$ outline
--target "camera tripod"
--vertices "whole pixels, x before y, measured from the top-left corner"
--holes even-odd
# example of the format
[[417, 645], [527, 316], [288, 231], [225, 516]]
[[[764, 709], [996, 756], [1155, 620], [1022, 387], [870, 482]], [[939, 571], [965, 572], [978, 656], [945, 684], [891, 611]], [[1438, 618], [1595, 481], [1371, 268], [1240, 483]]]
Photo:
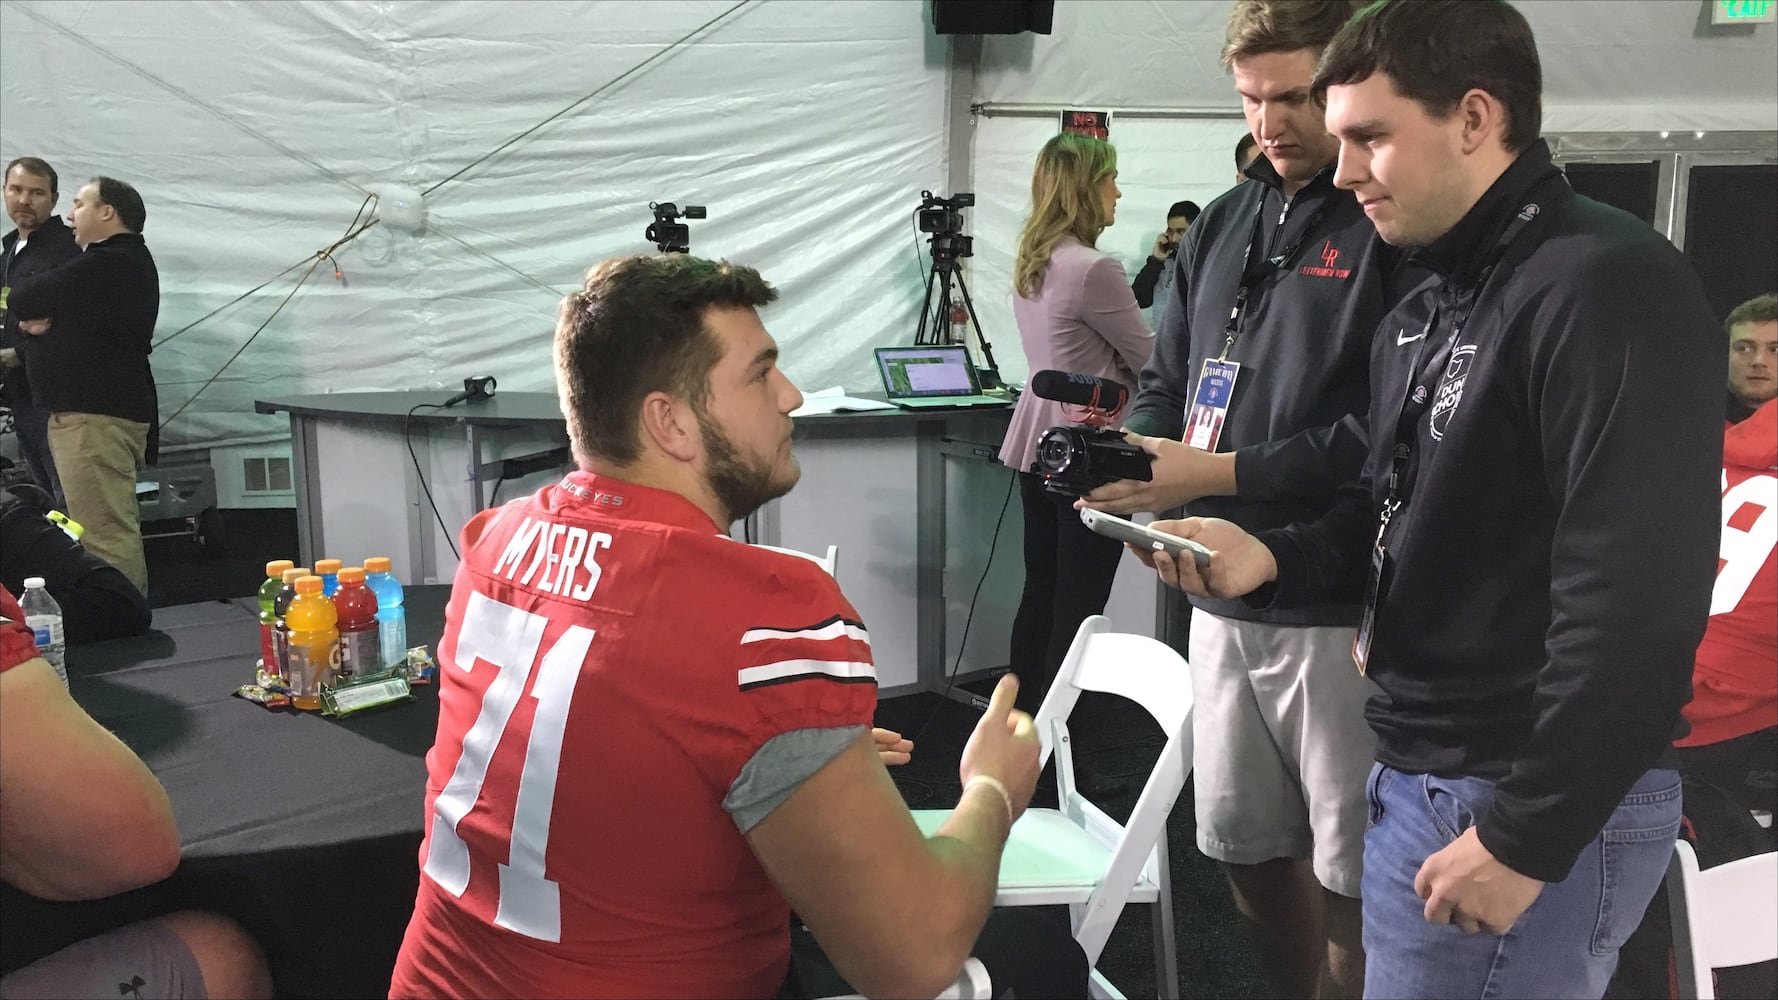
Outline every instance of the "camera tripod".
[[930, 238], [931, 264], [926, 281], [925, 299], [915, 340], [915, 345], [939, 345], [947, 343], [945, 331], [956, 304], [953, 294], [953, 284], [960, 295], [964, 311], [981, 349], [986, 368], [982, 388], [993, 388], [1002, 384], [991, 347], [980, 326], [967, 285], [959, 268], [958, 257], [970, 255], [967, 237], [938, 232]]

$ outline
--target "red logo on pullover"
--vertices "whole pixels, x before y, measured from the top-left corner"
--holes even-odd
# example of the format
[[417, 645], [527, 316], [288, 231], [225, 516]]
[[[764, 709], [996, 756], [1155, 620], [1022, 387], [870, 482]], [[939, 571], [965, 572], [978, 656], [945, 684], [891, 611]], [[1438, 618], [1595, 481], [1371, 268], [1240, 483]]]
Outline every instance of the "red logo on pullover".
[[1351, 272], [1349, 268], [1336, 268], [1336, 263], [1341, 254], [1340, 250], [1331, 246], [1331, 240], [1324, 242], [1324, 246], [1319, 256], [1324, 266], [1319, 267], [1303, 266], [1299, 272], [1307, 276], [1340, 279], [1344, 279], [1350, 276]]

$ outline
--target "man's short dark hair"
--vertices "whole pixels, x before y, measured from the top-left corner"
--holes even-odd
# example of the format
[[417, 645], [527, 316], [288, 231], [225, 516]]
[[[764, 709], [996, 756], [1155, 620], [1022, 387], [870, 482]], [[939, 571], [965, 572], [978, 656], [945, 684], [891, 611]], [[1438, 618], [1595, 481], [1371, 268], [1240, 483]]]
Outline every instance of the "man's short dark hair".
[[1327, 87], [1360, 83], [1381, 71], [1397, 93], [1420, 104], [1429, 115], [1440, 120], [1454, 113], [1464, 94], [1477, 89], [1487, 92], [1503, 107], [1507, 118], [1502, 144], [1514, 154], [1533, 144], [1542, 131], [1541, 66], [1532, 29], [1521, 13], [1504, 0], [1377, 0], [1349, 22], [1326, 49], [1311, 88], [1318, 99], [1324, 99]]
[[2, 177], [8, 179], [14, 168], [22, 168], [25, 172], [48, 179], [52, 197], [59, 197], [59, 178], [55, 170], [43, 159], [31, 156], [22, 156], [14, 159], [8, 164]]
[[1174, 203], [1168, 210], [1166, 218], [1181, 217], [1186, 218], [1188, 225], [1195, 222], [1201, 211], [1200, 207], [1193, 201], [1186, 200]]
[[1778, 294], [1769, 293], [1754, 298], [1739, 305], [1730, 312], [1724, 324], [1725, 333], [1733, 334], [1734, 328], [1743, 324], [1778, 322]]
[[711, 307], [761, 307], [777, 299], [777, 291], [752, 268], [679, 254], [633, 255], [605, 261], [588, 270], [582, 289], [563, 299], [553, 346], [559, 399], [577, 455], [625, 465], [640, 457], [639, 414], [642, 399], [660, 390], [686, 399], [700, 411], [709, 397], [709, 374], [721, 357], [722, 347], [704, 324], [704, 312]]
[[1238, 171], [1244, 170], [1249, 160], [1249, 151], [1254, 150], [1257, 145], [1257, 141], [1249, 131], [1243, 134], [1235, 148], [1235, 164]]
[[100, 203], [111, 206], [117, 213], [120, 222], [130, 232], [139, 234], [143, 232], [146, 215], [145, 206], [141, 197], [134, 187], [125, 182], [112, 178], [100, 176], [92, 178], [90, 183], [95, 186]]

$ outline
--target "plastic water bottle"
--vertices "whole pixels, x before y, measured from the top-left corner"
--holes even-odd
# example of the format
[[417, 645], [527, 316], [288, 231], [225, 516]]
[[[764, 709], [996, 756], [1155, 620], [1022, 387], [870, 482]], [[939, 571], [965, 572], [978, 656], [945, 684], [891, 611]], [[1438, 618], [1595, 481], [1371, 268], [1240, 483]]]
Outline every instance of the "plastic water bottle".
[[323, 584], [319, 577], [305, 575], [294, 583], [296, 595], [286, 612], [289, 640], [289, 672], [286, 676], [293, 706], [302, 710], [314, 711], [322, 708], [321, 688], [333, 686], [337, 679], [340, 651], [336, 607], [322, 594]]
[[391, 667], [404, 661], [408, 650], [402, 585], [391, 575], [392, 563], [388, 557], [373, 557], [365, 560], [366, 584], [376, 597], [380, 652], [383, 668]]
[[20, 601], [20, 605], [26, 617], [26, 626], [32, 631], [35, 643], [42, 657], [49, 662], [65, 685], [68, 681], [64, 657], [65, 647], [62, 610], [47, 590], [44, 577], [30, 577], [25, 580], [25, 592]]
[[316, 562], [313, 573], [323, 580], [323, 596], [331, 598], [338, 589], [338, 573], [343, 567], [342, 561], [338, 559], [321, 559]]
[[274, 609], [275, 600], [282, 586], [283, 571], [294, 568], [294, 563], [289, 560], [277, 560], [266, 563], [266, 579], [257, 592], [257, 601], [259, 612], [261, 651], [261, 668], [271, 677], [279, 677], [280, 663], [274, 638], [277, 619]]

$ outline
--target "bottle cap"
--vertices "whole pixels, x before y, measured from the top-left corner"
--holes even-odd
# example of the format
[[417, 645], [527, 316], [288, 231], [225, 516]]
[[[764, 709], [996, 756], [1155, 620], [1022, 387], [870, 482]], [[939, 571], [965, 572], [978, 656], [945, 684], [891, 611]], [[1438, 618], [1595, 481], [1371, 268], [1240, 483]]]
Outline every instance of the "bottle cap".
[[275, 560], [267, 563], [265, 569], [267, 578], [281, 579], [284, 571], [294, 568], [295, 564], [290, 560]]
[[283, 571], [281, 578], [283, 585], [293, 585], [299, 579], [305, 576], [311, 575], [309, 568], [294, 567]]
[[40, 589], [46, 587], [45, 579], [41, 577], [30, 577], [25, 579], [24, 584], [26, 589]]
[[389, 573], [392, 568], [392, 560], [387, 557], [370, 557], [365, 560], [363, 567], [367, 573]]
[[300, 578], [294, 584], [295, 591], [298, 595], [317, 594], [323, 590], [323, 582], [319, 576], [308, 575]]
[[361, 567], [346, 567], [339, 571], [338, 578], [341, 583], [348, 584], [362, 584], [367, 572]]
[[337, 574], [343, 565], [342, 561], [337, 559], [323, 559], [316, 562], [314, 569], [317, 574], [324, 575], [328, 575]]

